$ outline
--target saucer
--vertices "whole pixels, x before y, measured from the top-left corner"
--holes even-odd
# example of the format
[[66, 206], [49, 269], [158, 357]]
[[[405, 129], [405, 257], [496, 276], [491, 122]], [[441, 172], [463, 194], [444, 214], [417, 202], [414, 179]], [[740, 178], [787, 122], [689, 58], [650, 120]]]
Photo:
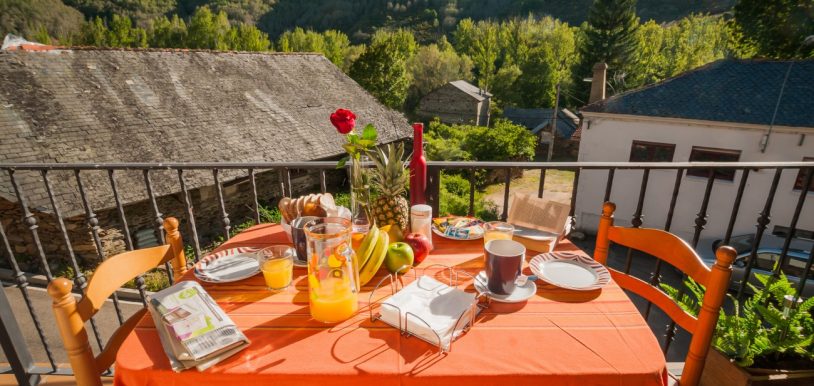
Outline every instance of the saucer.
[[475, 289], [480, 293], [486, 293], [493, 301], [508, 303], [519, 303], [527, 300], [536, 294], [537, 287], [533, 280], [528, 280], [524, 286], [516, 286], [512, 293], [505, 295], [491, 293], [487, 286], [487, 280], [485, 271], [480, 271], [475, 278], [474, 283]]

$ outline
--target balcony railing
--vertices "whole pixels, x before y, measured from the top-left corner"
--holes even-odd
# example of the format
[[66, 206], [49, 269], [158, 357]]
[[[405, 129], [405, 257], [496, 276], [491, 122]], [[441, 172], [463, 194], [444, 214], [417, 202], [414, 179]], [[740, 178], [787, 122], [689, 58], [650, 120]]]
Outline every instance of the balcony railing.
[[[184, 239], [191, 247], [193, 261], [197, 261], [203, 252], [195, 220], [196, 214], [187, 184], [189, 173], [209, 173], [216, 193], [210, 200], [216, 200], [223, 234], [227, 239], [233, 226], [227, 208], [228, 197], [224, 194], [224, 174], [239, 174], [248, 181], [251, 219], [255, 224], [261, 221], [261, 202], [275, 202], [280, 196], [293, 196], [292, 171], [305, 171], [318, 177], [319, 190], [328, 191], [328, 174], [337, 173], [335, 161], [320, 162], [188, 163], [32, 164], [0, 164], [0, 181], [5, 179], [11, 187], [12, 201], [17, 211], [0, 212], [0, 255], [5, 256], [48, 361], [47, 367], [36, 365], [22, 336], [19, 325], [4, 293], [0, 295], [0, 339], [12, 372], [22, 384], [36, 384], [40, 374], [65, 374], [71, 370], [59, 369], [44, 331], [55, 326], [44, 325], [40, 316], [51, 311], [34, 307], [27, 273], [20, 267], [18, 250], [30, 249], [28, 245], [14, 245], [4, 224], [21, 221], [35, 253], [34, 259], [46, 281], [53, 280], [48, 258], [51, 252], [44, 249], [38, 228], [42, 211], [49, 212], [65, 246], [64, 255], [74, 272], [77, 291], [84, 291], [86, 279], [73, 247], [70, 233], [56, 196], [52, 175], [60, 174], [59, 184], [70, 185], [78, 194], [84, 213], [84, 221], [95, 246], [99, 261], [106, 259], [99, 220], [93, 206], [94, 198], [88, 194], [88, 186], [107, 185], [126, 249], [135, 248], [128, 222], [128, 215], [116, 177], [124, 173], [141, 173], [157, 237], [164, 238], [161, 226], [164, 216], [154, 184], [156, 176], [174, 175], [183, 206], [182, 213], [169, 213], [187, 223]], [[727, 200], [726, 230], [722, 236], [723, 244], [728, 244], [741, 214], [743, 196], [765, 193], [761, 200], [762, 208], [755, 221], [755, 234], [737, 295], [743, 297], [746, 280], [755, 264], [757, 249], [772, 220], [773, 207], [777, 205], [794, 205], [786, 223], [785, 239], [775, 273], [784, 265], [801, 216], [811, 220], [813, 211], [804, 209], [814, 173], [814, 162], [668, 163], [581, 162], [429, 162], [426, 197], [438, 214], [442, 172], [462, 173], [470, 179], [469, 214], [473, 214], [475, 206], [475, 170], [533, 170], [541, 173], [537, 195], [543, 198], [546, 172], [552, 170], [574, 171], [571, 199], [571, 222], [579, 228], [590, 225], [580, 219], [578, 210], [599, 212], [603, 201], [630, 200], [634, 209], [629, 223], [635, 227], [643, 226], [645, 199], [652, 203], [653, 196], [647, 196], [648, 186], [658, 184], [660, 189], [655, 198], [664, 223], [646, 225], [671, 231], [681, 190], [686, 179], [694, 179], [701, 199], [684, 205], [692, 205], [697, 209], [691, 234], [686, 239], [696, 248], [709, 221], [711, 196], [719, 191], [734, 192]], [[801, 187], [794, 203], [775, 199], [782, 178], [787, 179], [802, 175]], [[51, 208], [32, 208], [27, 191], [44, 188]], [[499, 209], [501, 219], [507, 217], [513, 173], [505, 172], [503, 204]], [[259, 194], [257, 178], [260, 173], [276, 176], [275, 189], [262, 189], [268, 194]], [[599, 191], [586, 191], [582, 194], [597, 198], [595, 202], [579, 205], [580, 183], [603, 187]], [[813, 258], [810, 254], [798, 284], [799, 297], [810, 275]], [[646, 280], [657, 285], [665, 269], [658, 261]], [[719, 180], [714, 170], [735, 170], [736, 177], [732, 182]], [[666, 331], [664, 348], [666, 353], [675, 337], [675, 324]], [[614, 196], [614, 181], [624, 173], [623, 196]], [[144, 301], [147, 293], [143, 277], [136, 280], [139, 298]], [[630, 272], [634, 255], [628, 251], [623, 262], [624, 270]], [[118, 297], [111, 298], [119, 322], [123, 320]], [[90, 323], [97, 343], [102, 344], [102, 337], [94, 320]], [[687, 177], [687, 171], [700, 172], [708, 177]], [[108, 177], [91, 181], [87, 179], [100, 174]], [[36, 187], [30, 178], [32, 173], [41, 186]], [[28, 174], [29, 178], [24, 185], [19, 176]], [[638, 179], [638, 184], [630, 185], [631, 178]], [[644, 317], [651, 315], [648, 303]]]

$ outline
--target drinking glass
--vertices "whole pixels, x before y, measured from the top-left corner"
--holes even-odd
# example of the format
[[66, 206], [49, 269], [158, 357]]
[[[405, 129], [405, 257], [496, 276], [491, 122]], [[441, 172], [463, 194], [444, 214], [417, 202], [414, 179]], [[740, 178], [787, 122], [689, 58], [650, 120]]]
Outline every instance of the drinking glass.
[[284, 290], [290, 286], [293, 278], [293, 260], [296, 254], [295, 249], [287, 245], [274, 245], [258, 251], [258, 258], [265, 282], [269, 290], [276, 291]]
[[506, 222], [494, 221], [485, 223], [483, 227], [484, 229], [484, 245], [493, 240], [512, 240], [514, 228], [514, 226]]

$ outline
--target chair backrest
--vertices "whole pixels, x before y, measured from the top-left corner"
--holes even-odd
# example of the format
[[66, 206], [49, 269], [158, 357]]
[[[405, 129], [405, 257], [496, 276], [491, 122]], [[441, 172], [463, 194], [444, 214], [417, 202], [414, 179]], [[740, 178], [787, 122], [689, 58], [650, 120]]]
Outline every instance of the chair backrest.
[[100, 354], [94, 358], [85, 328], [85, 324], [101, 307], [108, 298], [125, 283], [145, 272], [170, 261], [175, 279], [180, 279], [187, 270], [181, 237], [179, 232], [177, 219], [170, 217], [164, 221], [167, 244], [160, 246], [126, 252], [110, 257], [98, 266], [88, 283], [83, 298], [78, 302], [72, 293], [73, 282], [65, 278], [55, 278], [48, 286], [48, 292], [53, 301], [52, 307], [63, 343], [73, 370], [78, 385], [102, 385], [100, 375], [114, 363], [117, 350], [148, 309], [143, 308], [134, 314], [116, 330]]
[[633, 292], [659, 307], [677, 324], [690, 333], [692, 337], [680, 381], [681, 386], [693, 386], [698, 384], [709, 348], [732, 271], [731, 266], [737, 254], [735, 250], [728, 246], [719, 247], [716, 252], [716, 262], [712, 268], [707, 267], [691, 246], [682, 239], [668, 232], [656, 229], [619, 227], [613, 225], [613, 214], [616, 204], [605, 202], [599, 224], [594, 259], [607, 266], [608, 249], [611, 242], [644, 252], [672, 265], [706, 288], [698, 316], [693, 316], [682, 309], [663, 291], [640, 279], [613, 269], [608, 268], [614, 280], [620, 287]]

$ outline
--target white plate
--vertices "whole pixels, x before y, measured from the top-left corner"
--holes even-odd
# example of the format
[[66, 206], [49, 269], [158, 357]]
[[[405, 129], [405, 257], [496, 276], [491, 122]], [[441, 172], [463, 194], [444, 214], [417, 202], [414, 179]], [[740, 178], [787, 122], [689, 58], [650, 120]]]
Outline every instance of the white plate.
[[610, 274], [604, 266], [587, 256], [566, 252], [553, 252], [551, 253], [544, 253], [536, 256], [530, 261], [529, 265], [533, 273], [540, 279], [558, 287], [574, 290], [587, 291], [598, 289], [606, 285], [610, 280]]
[[493, 301], [508, 303], [519, 303], [527, 300], [536, 294], [537, 288], [533, 280], [528, 280], [524, 286], [515, 286], [514, 291], [510, 294], [504, 295], [491, 293], [488, 288], [487, 283], [487, 279], [485, 271], [480, 271], [475, 278], [474, 283], [475, 289], [480, 293], [486, 293]]
[[242, 280], [250, 277], [260, 272], [259, 264], [255, 252], [259, 249], [255, 248], [242, 247], [229, 249], [205, 256], [194, 266], [194, 274], [199, 280], [210, 283], [227, 283]]

